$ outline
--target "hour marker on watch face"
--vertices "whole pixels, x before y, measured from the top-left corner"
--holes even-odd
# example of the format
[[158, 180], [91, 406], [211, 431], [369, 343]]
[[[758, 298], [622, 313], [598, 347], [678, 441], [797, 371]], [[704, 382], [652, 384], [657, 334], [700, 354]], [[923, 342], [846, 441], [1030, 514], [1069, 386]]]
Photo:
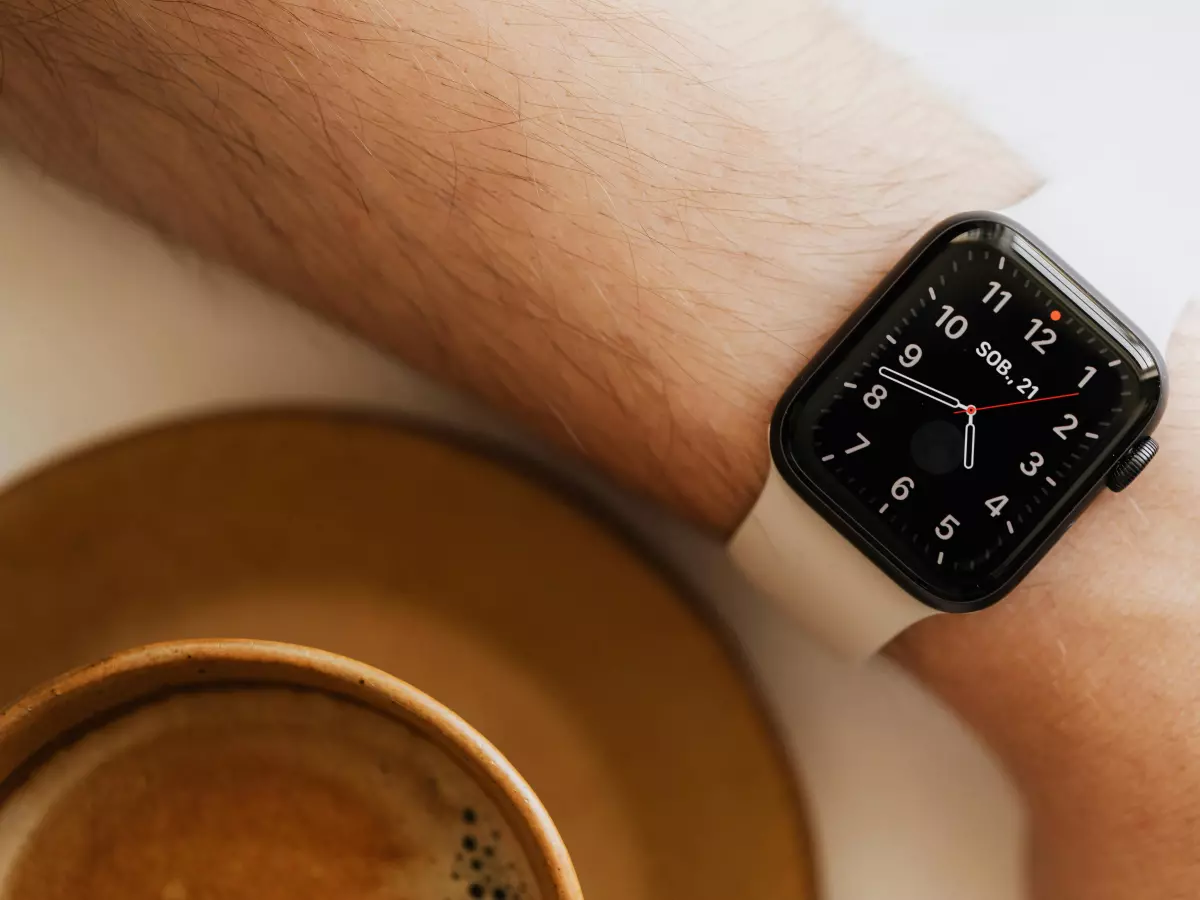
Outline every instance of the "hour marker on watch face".
[[1050, 476], [1046, 476], [1045, 481], [1052, 486], [1056, 486], [1057, 482]]
[[933, 287], [931, 285], [928, 289], [930, 299], [935, 300], [937, 299], [936, 294]]
[[1108, 364], [1109, 367], [1114, 367], [1120, 365], [1121, 361], [1119, 358], [1112, 361], [1111, 360]]
[[1006, 524], [1007, 530], [1009, 534], [1014, 534], [1014, 527], [1011, 520], [1006, 520]]
[[998, 266], [999, 269], [1003, 269], [1005, 262], [1005, 258], [1003, 255], [999, 257]]
[[1099, 436], [1095, 433], [1090, 432], [1086, 432], [1084, 436], [1085, 437], [1093, 440], [1098, 439]]
[[890, 334], [885, 336], [888, 342], [894, 345], [897, 343], [896, 339], [891, 335]]
[[884, 513], [888, 508], [890, 504], [886, 502], [880, 507], [879, 512], [880, 514]]
[[844, 387], [852, 389], [856, 389], [857, 385], [854, 383], [846, 381], [848, 382], [844, 382]]
[[940, 566], [942, 564], [944, 556], [944, 551], [940, 551], [937, 558], [937, 562]]
[[820, 458], [822, 462], [826, 462], [833, 459], [835, 455], [833, 454], [828, 454]]

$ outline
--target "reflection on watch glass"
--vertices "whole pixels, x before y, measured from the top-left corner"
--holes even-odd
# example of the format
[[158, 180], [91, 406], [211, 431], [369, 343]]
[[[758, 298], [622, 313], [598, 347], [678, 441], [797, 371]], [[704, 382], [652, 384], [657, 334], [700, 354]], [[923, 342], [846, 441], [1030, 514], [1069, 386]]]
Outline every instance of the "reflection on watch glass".
[[1145, 424], [1159, 397], [1157, 370], [1148, 374], [1109, 332], [1013, 251], [1009, 229], [970, 230], [927, 250], [798, 392], [785, 421], [787, 452], [796, 469], [930, 590], [949, 600], [978, 600], [1010, 578], [1105, 471], [1113, 449]]

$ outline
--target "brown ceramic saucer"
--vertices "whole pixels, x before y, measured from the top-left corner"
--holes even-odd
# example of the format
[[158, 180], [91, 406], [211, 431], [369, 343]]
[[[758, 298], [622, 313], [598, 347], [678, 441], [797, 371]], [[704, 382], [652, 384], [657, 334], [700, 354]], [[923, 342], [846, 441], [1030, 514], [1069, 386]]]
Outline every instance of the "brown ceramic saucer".
[[233, 415], [166, 428], [96, 448], [24, 480], [0, 498], [0, 706], [59, 672], [141, 643], [199, 637], [261, 638], [315, 646], [362, 660], [406, 680], [459, 713], [505, 754], [539, 794], [567, 843], [588, 900], [798, 900], [811, 897], [811, 859], [801, 805], [784, 757], [745, 676], [715, 633], [668, 582], [621, 538], [547, 488], [507, 467], [431, 437], [367, 418], [309, 413]]

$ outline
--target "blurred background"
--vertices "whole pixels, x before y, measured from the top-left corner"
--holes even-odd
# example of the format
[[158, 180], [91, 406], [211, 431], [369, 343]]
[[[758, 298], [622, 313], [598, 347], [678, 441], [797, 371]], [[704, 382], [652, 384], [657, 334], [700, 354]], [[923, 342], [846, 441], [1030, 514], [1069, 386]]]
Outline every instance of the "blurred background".
[[835, 0], [878, 39], [904, 54], [978, 119], [992, 127], [1048, 175], [1061, 175], [1082, 160], [1105, 159], [1113, 178], [1158, 191], [1168, 188], [1176, 200], [1168, 213], [1200, 243], [1195, 212], [1200, 206], [1200, 168], [1196, 163], [1200, 129], [1200, 5], [1181, 0], [1008, 0], [1002, 3], [958, 3], [947, 0]]
[[[1105, 216], [1140, 219], [1132, 233], [1142, 232], [1138, 246], [1151, 255], [1166, 229], [1172, 232], [1169, 243], [1183, 258], [1162, 264], [1189, 269], [1200, 257], [1200, 7], [1187, 0], [1006, 0], [1002, 3], [967, 3], [943, 0], [835, 0], [837, 4], [880, 41], [903, 55], [975, 118], [989, 126], [1051, 179], [1062, 179], [1083, 168], [1106, 201]], [[985, 864], [978, 883], [963, 896], [1020, 896], [1021, 889]], [[1000, 841], [989, 863], [1012, 851], [1012, 845]], [[928, 883], [934, 897], [951, 882], [944, 880]], [[1200, 301], [1200, 279], [1192, 278], [1192, 303]], [[997, 792], [995, 811], [1004, 807]]]

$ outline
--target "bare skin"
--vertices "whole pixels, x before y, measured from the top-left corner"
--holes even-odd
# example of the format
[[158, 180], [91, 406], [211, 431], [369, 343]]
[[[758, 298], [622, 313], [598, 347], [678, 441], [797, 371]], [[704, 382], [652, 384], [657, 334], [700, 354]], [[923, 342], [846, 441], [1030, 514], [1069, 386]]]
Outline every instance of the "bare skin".
[[[928, 224], [959, 209], [1007, 207], [1037, 183], [1022, 164], [892, 60], [814, 2], [665, 1], [654, 8], [631, 0], [212, 0], [0, 1], [0, 137], [39, 164], [363, 333], [424, 370], [475, 392], [556, 442], [722, 536], [744, 516], [766, 472], [765, 423], [782, 388], [877, 279]], [[1190, 546], [1200, 535], [1200, 462], [1188, 439], [1200, 423], [1200, 338], [1173, 346], [1173, 396], [1160, 459], [1128, 494], [1104, 499], [1009, 601], [984, 614], [926, 621], [899, 640], [890, 651], [951, 702], [1002, 754], [1027, 791], [1035, 815], [1034, 892], [1054, 900], [1191, 896], [1200, 871], [1192, 836], [1200, 804], [1200, 679], [1192, 673], [1200, 610], [1193, 602], [1200, 566]]]

